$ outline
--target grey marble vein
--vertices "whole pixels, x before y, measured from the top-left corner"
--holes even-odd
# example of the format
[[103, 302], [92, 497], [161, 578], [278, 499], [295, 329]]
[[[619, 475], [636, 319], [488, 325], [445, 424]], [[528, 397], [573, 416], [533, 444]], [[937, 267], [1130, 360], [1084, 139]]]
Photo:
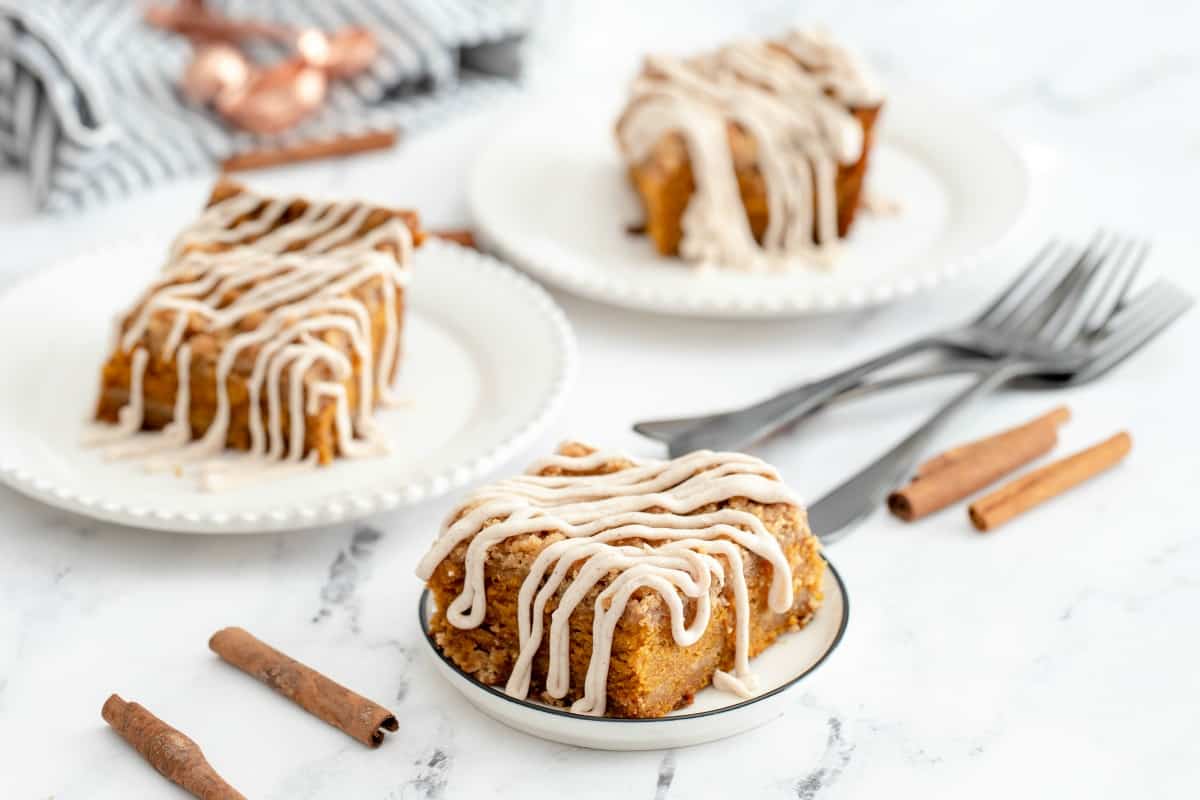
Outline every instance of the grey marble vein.
[[347, 546], [338, 552], [328, 571], [328, 578], [320, 590], [321, 606], [312, 619], [314, 623], [323, 622], [338, 612], [344, 616], [349, 630], [356, 634], [360, 632], [360, 605], [357, 595], [358, 586], [376, 546], [383, 535], [378, 529], [363, 525], [355, 529]]
[[452, 759], [445, 750], [435, 747], [427, 757], [415, 763], [417, 767], [417, 775], [402, 786], [398, 792], [389, 796], [397, 800], [438, 800], [445, 795]]
[[396, 702], [401, 703], [407, 698], [411, 685], [410, 672], [414, 656], [413, 649], [397, 642], [397, 649], [402, 659], [402, 663], [397, 672], [396, 683], [396, 689], [394, 695]]
[[667, 751], [663, 756], [659, 764], [658, 769], [654, 800], [665, 800], [669, 797], [670, 789], [675, 777], [676, 767], [676, 757], [674, 751]]
[[797, 800], [813, 800], [837, 781], [851, 760], [855, 747], [853, 743], [846, 740], [843, 734], [843, 723], [838, 717], [829, 717], [827, 721], [828, 732], [825, 749], [821, 757], [819, 766], [795, 782], [794, 791]]
[[395, 668], [394, 685], [394, 699], [396, 703], [402, 703], [408, 696], [411, 687], [413, 664], [415, 656], [415, 650], [402, 640], [394, 638], [390, 638], [370, 647], [372, 651], [383, 648], [395, 651], [399, 658], [399, 665]]

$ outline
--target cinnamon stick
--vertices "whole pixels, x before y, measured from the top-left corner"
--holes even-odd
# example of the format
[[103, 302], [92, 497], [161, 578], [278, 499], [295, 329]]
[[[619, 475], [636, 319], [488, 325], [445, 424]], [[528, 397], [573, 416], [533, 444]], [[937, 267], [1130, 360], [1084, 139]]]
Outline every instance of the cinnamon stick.
[[1018, 427], [954, 447], [929, 459], [917, 467], [916, 476], [922, 477], [948, 467], [968, 456], [978, 449], [1001, 444], [1024, 436], [1029, 429], [1038, 426], [1045, 425], [1055, 429], [1070, 420], [1070, 410], [1065, 406], [1058, 406], [1050, 411]]
[[328, 157], [347, 156], [371, 151], [392, 148], [398, 139], [397, 131], [374, 131], [362, 134], [336, 136], [329, 139], [311, 140], [291, 145], [269, 146], [237, 154], [223, 161], [220, 165], [225, 172], [242, 171], [291, 164]]
[[202, 800], [245, 800], [245, 796], [228, 784], [209, 764], [196, 742], [158, 718], [139, 704], [126, 701], [116, 694], [112, 694], [102, 706], [102, 717], [118, 734], [133, 746], [153, 768], [166, 778]]
[[911, 483], [888, 496], [888, 508], [899, 518], [911, 522], [936, 511], [981, 489], [1021, 466], [1050, 451], [1057, 442], [1057, 428], [1070, 417], [1067, 407], [1060, 406], [1020, 426], [951, 449], [927, 461], [918, 468], [916, 477]]
[[1131, 437], [1126, 431], [1120, 433], [1090, 448], [1026, 474], [970, 505], [969, 514], [972, 523], [981, 532], [989, 531], [1018, 515], [1056, 496], [1117, 464], [1130, 452], [1132, 445]]
[[392, 712], [337, 683], [309, 667], [272, 648], [241, 628], [231, 627], [217, 632], [210, 638], [209, 647], [224, 660], [262, 682], [309, 712], [371, 748], [379, 746], [384, 738], [383, 730], [398, 731], [398, 723]]
[[469, 229], [447, 229], [432, 231], [430, 234], [437, 238], [454, 242], [462, 246], [474, 249], [479, 249], [473, 231]]

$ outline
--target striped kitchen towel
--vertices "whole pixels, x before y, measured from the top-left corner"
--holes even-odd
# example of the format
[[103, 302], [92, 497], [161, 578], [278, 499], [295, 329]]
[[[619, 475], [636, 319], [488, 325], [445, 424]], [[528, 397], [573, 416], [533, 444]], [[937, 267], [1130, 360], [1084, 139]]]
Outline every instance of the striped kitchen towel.
[[[228, 127], [212, 112], [186, 103], [176, 85], [192, 53], [187, 40], [151, 28], [142, 22], [142, 3], [131, 0], [0, 0], [0, 155], [25, 169], [37, 206], [50, 211], [77, 209], [105, 202], [177, 176], [200, 171], [234, 155], [265, 146], [397, 128], [412, 131], [506, 89], [519, 68], [520, 41], [529, 24], [535, 0], [209, 0], [210, 5], [231, 16], [332, 29], [348, 24], [363, 25], [377, 34], [381, 53], [368, 71], [348, 81], [333, 82], [323, 111], [285, 134], [264, 138]], [[253, 53], [267, 61], [278, 52]]]

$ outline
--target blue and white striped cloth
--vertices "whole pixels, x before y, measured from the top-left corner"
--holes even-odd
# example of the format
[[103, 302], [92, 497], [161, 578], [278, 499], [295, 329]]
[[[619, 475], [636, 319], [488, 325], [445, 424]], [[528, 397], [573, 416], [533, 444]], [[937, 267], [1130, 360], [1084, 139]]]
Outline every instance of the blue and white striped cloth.
[[532, 0], [209, 0], [211, 5], [232, 16], [332, 29], [347, 24], [363, 25], [378, 35], [381, 53], [367, 73], [332, 85], [326, 106], [318, 115], [279, 137], [260, 137], [230, 128], [210, 111], [187, 104], [176, 87], [192, 51], [185, 39], [152, 29], [142, 21], [142, 4], [133, 0], [0, 0], [0, 154], [25, 169], [37, 206], [50, 211], [72, 210], [102, 203], [177, 176], [200, 171], [227, 157], [275, 142], [281, 143], [385, 129], [413, 130], [506, 88], [518, 69], [519, 43], [530, 21]]

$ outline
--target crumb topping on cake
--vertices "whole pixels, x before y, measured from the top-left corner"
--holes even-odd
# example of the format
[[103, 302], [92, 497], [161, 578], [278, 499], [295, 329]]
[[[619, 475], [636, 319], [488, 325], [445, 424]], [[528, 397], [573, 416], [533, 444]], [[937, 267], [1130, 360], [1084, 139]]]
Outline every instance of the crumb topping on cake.
[[[771, 565], [769, 607], [777, 613], [787, 612], [794, 602], [791, 565], [777, 540], [756, 514], [730, 507], [700, 511], [735, 498], [799, 507], [799, 502], [771, 466], [749, 455], [700, 451], [669, 461], [635, 461], [619, 453], [566, 449], [535, 464], [527, 474], [478, 489], [450, 514], [434, 544], [418, 566], [417, 575], [427, 582], [449, 554], [466, 543], [462, 590], [444, 611], [447, 622], [459, 629], [479, 627], [487, 613], [485, 569], [490, 547], [534, 533], [551, 533], [551, 541], [540, 550], [520, 588], [517, 605], [520, 649], [506, 686], [506, 693], [522, 699], [528, 695], [534, 659], [546, 638], [550, 654], [546, 686], [548, 696], [561, 699], [570, 691], [570, 617], [596, 584], [607, 581], [594, 600], [592, 648], [582, 695], [570, 708], [577, 713], [604, 715], [614, 629], [636, 594], [644, 589], [660, 595], [669, 613], [671, 633], [676, 644], [687, 648], [703, 635], [710, 621], [714, 591], [730, 584], [734, 602], [735, 652], [733, 673], [718, 671], [712, 680], [716, 687], [749, 696], [756, 685], [749, 666], [750, 614], [743, 549]], [[556, 599], [548, 632], [543, 629], [547, 602]]]
[[[148, 466], [167, 468], [193, 462], [202, 486], [212, 489], [316, 467], [317, 452], [305, 453], [305, 419], [325, 403], [334, 402], [338, 451], [350, 458], [382, 452], [387, 446], [370, 416], [374, 397], [388, 402], [400, 328], [396, 288], [406, 285], [414, 237], [405, 222], [395, 216], [371, 227], [367, 221], [375, 209], [362, 203], [309, 201], [294, 197], [268, 198], [245, 190], [214, 201], [175, 241], [163, 273], [131, 314], [120, 322], [116, 347], [131, 355], [129, 402], [119, 412], [117, 426], [97, 432], [90, 441], [105, 444], [107, 457], [148, 457]], [[143, 381], [150, 358], [174, 363], [179, 374], [173, 421], [157, 434], [134, 438], [143, 426], [145, 400]], [[189, 416], [191, 363], [199, 346], [213, 351], [216, 416], [201, 437], [193, 439]], [[230, 377], [235, 371], [244, 379], [249, 398], [250, 455], [233, 463], [212, 458], [224, 449], [231, 416]], [[386, 328], [378, 351], [372, 346], [369, 296], [382, 302]], [[359, 364], [355, 414], [345, 384], [356, 373], [351, 357]], [[169, 332], [150, 352], [148, 330], [165, 326]]]
[[[837, 166], [856, 162], [864, 151], [863, 130], [852, 109], [879, 105], [881, 98], [874, 80], [854, 53], [817, 29], [792, 30], [783, 39], [736, 42], [711, 53], [684, 59], [660, 55], [648, 57], [616, 130], [624, 156], [635, 165], [652, 156], [670, 134], [683, 136], [696, 188], [683, 216], [679, 255], [691, 261], [758, 272], [789, 266], [797, 260], [827, 264], [838, 237]], [[741, 202], [735, 162], [747, 158], [755, 162], [765, 184], [769, 219], [761, 244], [756, 240]]]

